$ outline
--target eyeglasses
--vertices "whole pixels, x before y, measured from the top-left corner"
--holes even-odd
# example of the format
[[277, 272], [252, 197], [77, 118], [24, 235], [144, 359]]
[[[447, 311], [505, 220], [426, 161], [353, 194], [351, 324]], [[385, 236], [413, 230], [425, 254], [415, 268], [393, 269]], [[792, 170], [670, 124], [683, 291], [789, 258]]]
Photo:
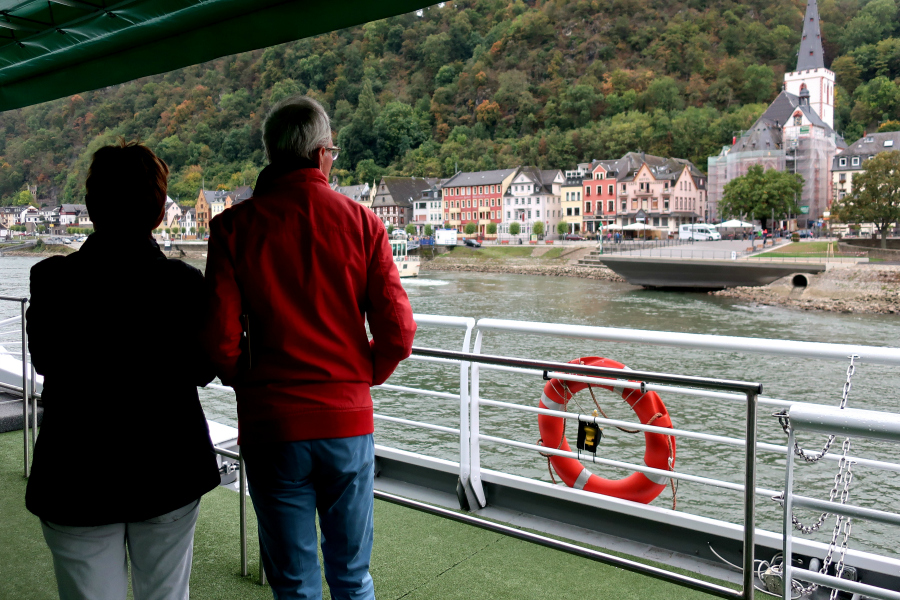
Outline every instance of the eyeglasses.
[[325, 147], [324, 149], [328, 151], [330, 151], [331, 155], [333, 161], [336, 161], [338, 159], [339, 155], [341, 149], [338, 147]]

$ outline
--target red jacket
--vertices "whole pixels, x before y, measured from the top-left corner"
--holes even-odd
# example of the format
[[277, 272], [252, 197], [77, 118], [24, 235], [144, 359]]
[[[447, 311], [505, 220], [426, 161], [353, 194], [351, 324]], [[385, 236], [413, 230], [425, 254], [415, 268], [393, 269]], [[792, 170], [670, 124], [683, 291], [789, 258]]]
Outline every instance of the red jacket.
[[[409, 300], [400, 282], [385, 228], [371, 210], [331, 190], [324, 175], [316, 168], [301, 168], [263, 183], [265, 172], [260, 175], [256, 195], [216, 216], [211, 223], [206, 277], [209, 290], [209, 324], [206, 335], [207, 346], [222, 382], [233, 386], [237, 395], [240, 439], [244, 442], [281, 441], [348, 437], [373, 433], [373, 410], [369, 387], [383, 383], [410, 353], [416, 328]], [[373, 339], [368, 339], [365, 325], [367, 320]]]

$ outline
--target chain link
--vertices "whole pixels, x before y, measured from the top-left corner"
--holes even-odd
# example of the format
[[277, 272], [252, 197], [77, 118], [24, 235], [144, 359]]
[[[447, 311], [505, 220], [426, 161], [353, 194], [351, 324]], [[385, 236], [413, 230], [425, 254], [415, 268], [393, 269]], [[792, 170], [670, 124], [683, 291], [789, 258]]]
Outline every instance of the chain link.
[[[834, 559], [834, 552], [838, 544], [838, 538], [843, 531], [838, 562], [835, 565], [835, 575], [840, 578], [844, 573], [845, 558], [852, 527], [852, 520], [842, 515], [835, 515], [835, 522], [830, 543], [819, 573], [826, 575]], [[832, 488], [829, 495], [829, 501], [833, 502], [839, 491], [839, 504], [846, 504], [849, 494], [850, 485], [853, 478], [852, 467], [856, 463], [847, 459], [851, 446], [851, 438], [845, 438], [842, 447], [842, 454]], [[808, 463], [818, 462], [827, 454], [836, 436], [830, 435], [826, 441], [821, 452], [815, 453], [806, 451], [795, 441], [793, 450], [796, 455], [802, 458]], [[851, 355], [846, 378], [842, 391], [840, 409], [846, 408], [856, 367], [855, 360], [859, 359], [859, 355]], [[803, 534], [810, 534], [820, 529], [830, 514], [824, 511], [812, 525], [805, 525], [792, 513], [791, 519], [793, 526]], [[812, 593], [818, 588], [818, 584], [802, 585], [798, 580], [791, 580], [791, 588], [801, 596]], [[785, 410], [775, 414], [785, 433], [791, 434], [789, 416]], [[832, 588], [829, 600], [837, 600], [838, 590]]]
[[[794, 446], [794, 451], [796, 455], [802, 458], [808, 463], [815, 463], [822, 459], [828, 452], [835, 438], [835, 435], [829, 435], [821, 452], [817, 453], [809, 452], [800, 447], [796, 440]], [[846, 407], [852, 385], [852, 378], [855, 372], [856, 367], [854, 363], [855, 359], [859, 359], [859, 355], [851, 355], [847, 373], [846, 380], [843, 386], [841, 400], [839, 408], [843, 409]], [[790, 426], [789, 419], [785, 411], [776, 415], [786, 435], [790, 433]]]

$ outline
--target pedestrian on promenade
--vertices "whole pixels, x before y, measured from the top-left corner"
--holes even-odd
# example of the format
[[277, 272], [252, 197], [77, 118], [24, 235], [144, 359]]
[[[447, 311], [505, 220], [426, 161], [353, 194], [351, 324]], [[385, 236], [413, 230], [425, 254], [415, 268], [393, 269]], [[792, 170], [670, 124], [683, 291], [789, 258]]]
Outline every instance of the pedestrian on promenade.
[[[199, 341], [186, 335], [175, 344], [164, 333], [172, 328], [172, 314], [161, 300], [159, 290], [178, 290], [178, 301], [187, 306], [202, 306], [206, 296], [201, 271], [163, 255], [151, 234], [163, 220], [169, 167], [142, 144], [121, 142], [95, 152], [86, 182], [86, 204], [95, 230], [76, 253], [45, 259], [31, 268], [31, 301], [27, 314], [27, 335], [34, 368], [44, 376], [43, 399], [44, 416], [26, 491], [26, 507], [41, 519], [42, 532], [51, 551], [60, 600], [126, 600], [130, 559], [134, 600], [185, 600], [189, 593], [194, 527], [198, 517], [200, 497], [220, 484], [218, 466], [196, 388], [211, 381], [214, 375]], [[77, 315], [89, 333], [80, 337], [77, 351], [60, 342], [59, 323], [62, 281], [78, 281], [78, 293], [64, 294], [65, 310]]]
[[[309, 97], [295, 96], [276, 103], [263, 124], [263, 141], [270, 164], [260, 173], [253, 197], [221, 213], [211, 222], [207, 270], [210, 320], [206, 336], [211, 357], [224, 384], [233, 386], [237, 397], [239, 437], [260, 533], [262, 560], [276, 599], [321, 598], [322, 584], [317, 552], [316, 516], [318, 512], [326, 580], [334, 600], [375, 598], [369, 567], [373, 538], [374, 473], [373, 408], [369, 387], [383, 383], [410, 353], [416, 328], [407, 294], [403, 291], [384, 224], [369, 209], [330, 189], [327, 179], [339, 149], [333, 147], [329, 118], [319, 103]], [[374, 339], [367, 339], [366, 320]]]

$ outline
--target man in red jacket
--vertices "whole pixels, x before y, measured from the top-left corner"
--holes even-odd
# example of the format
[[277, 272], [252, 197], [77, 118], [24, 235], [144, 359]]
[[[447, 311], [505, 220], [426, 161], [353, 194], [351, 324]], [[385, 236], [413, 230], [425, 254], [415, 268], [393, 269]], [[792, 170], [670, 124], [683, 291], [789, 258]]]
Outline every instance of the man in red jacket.
[[[284, 99], [273, 108], [263, 125], [263, 139], [270, 164], [260, 174], [253, 197], [223, 212], [211, 221], [207, 270], [210, 324], [206, 336], [211, 357], [223, 382], [234, 387], [238, 403], [239, 437], [259, 526], [263, 562], [277, 600], [322, 597], [315, 522], [318, 511], [326, 578], [333, 599], [374, 599], [373, 582], [368, 570], [373, 538], [374, 449], [371, 386], [383, 383], [410, 353], [416, 327], [407, 295], [400, 283], [385, 228], [372, 211], [329, 188], [328, 177], [338, 149], [333, 147], [329, 118], [317, 101], [301, 96]], [[367, 339], [366, 320], [374, 339]]]

